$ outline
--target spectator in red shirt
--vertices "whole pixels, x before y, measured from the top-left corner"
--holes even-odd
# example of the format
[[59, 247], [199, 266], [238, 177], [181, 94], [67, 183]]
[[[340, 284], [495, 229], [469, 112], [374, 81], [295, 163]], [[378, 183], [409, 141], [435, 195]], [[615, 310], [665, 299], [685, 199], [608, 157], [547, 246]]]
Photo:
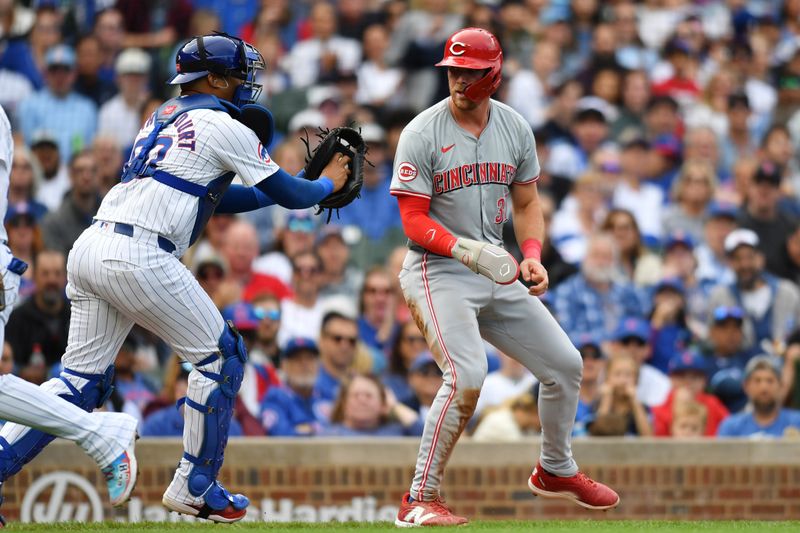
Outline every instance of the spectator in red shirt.
[[673, 405], [676, 399], [688, 391], [695, 401], [705, 406], [707, 411], [704, 435], [709, 436], [716, 436], [717, 428], [723, 419], [728, 416], [728, 411], [722, 403], [714, 396], [704, 392], [707, 384], [706, 363], [700, 355], [692, 351], [688, 351], [674, 355], [669, 364], [669, 377], [672, 384], [672, 389], [666, 401], [663, 405], [653, 408], [652, 412], [654, 431], [654, 436], [672, 436], [671, 430], [673, 426]]

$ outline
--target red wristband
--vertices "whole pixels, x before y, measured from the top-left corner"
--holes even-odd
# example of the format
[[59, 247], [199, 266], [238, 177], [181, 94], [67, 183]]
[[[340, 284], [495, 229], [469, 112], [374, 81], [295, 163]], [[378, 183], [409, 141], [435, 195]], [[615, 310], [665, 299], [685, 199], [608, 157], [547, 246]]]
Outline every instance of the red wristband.
[[521, 248], [524, 258], [532, 258], [539, 262], [541, 259], [542, 242], [537, 239], [530, 238], [532, 239], [527, 239], [522, 243]]

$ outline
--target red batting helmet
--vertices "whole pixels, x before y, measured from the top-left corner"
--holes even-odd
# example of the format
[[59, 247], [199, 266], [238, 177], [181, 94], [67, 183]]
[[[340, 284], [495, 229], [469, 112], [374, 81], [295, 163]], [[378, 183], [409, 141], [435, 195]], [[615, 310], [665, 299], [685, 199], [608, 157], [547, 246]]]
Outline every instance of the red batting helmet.
[[463, 93], [472, 101], [480, 101], [492, 95], [497, 89], [501, 83], [502, 52], [499, 42], [493, 34], [481, 28], [466, 28], [456, 32], [447, 40], [443, 59], [435, 66], [448, 66], [471, 69], [490, 69], [488, 73], [477, 81], [469, 85]]

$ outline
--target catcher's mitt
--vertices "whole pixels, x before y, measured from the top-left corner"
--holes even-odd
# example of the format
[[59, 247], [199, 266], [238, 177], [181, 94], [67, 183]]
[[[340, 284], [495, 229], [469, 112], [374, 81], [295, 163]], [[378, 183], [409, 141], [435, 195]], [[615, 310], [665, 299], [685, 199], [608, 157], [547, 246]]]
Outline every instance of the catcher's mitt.
[[312, 153], [307, 139], [303, 139], [306, 146], [307, 152], [305, 171], [305, 178], [313, 181], [319, 178], [323, 170], [330, 160], [338, 154], [343, 154], [350, 157], [350, 174], [347, 181], [341, 189], [330, 194], [319, 203], [317, 214], [321, 214], [324, 210], [329, 209], [327, 222], [330, 222], [333, 211], [348, 205], [360, 196], [360, 192], [363, 182], [363, 166], [365, 162], [369, 163], [366, 159], [367, 146], [359, 131], [350, 127], [339, 127], [331, 130], [320, 129], [317, 135], [322, 140]]

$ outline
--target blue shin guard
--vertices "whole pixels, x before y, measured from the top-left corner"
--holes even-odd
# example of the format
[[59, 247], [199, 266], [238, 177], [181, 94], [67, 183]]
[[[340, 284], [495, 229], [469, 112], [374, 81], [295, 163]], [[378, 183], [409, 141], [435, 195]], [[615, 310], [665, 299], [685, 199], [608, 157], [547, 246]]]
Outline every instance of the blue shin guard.
[[[242, 382], [247, 354], [242, 338], [229, 321], [224, 329], [219, 341], [219, 352], [196, 364], [197, 370], [206, 377], [218, 383], [218, 387], [208, 396], [205, 404], [200, 404], [186, 397], [185, 405], [202, 413], [205, 418], [203, 440], [200, 452], [197, 456], [184, 452], [183, 457], [192, 464], [188, 479], [188, 489], [193, 496], [204, 498], [205, 506], [200, 516], [212, 510], [219, 510], [231, 505], [238, 510], [244, 509], [250, 501], [242, 495], [232, 495], [216, 480], [224, 459], [224, 451], [227, 443], [230, 424], [237, 394]], [[220, 356], [223, 360], [220, 372], [216, 373], [200, 370], [200, 367], [215, 362]]]
[[[110, 366], [104, 374], [85, 374], [66, 369], [62, 371], [61, 376], [55, 379], [62, 381], [69, 391], [58, 396], [89, 412], [105, 404], [113, 389], [114, 366]], [[20, 438], [10, 442], [0, 436], [0, 482], [4, 481], [15, 474], [26, 464], [42, 451], [55, 437], [38, 430], [30, 429]], [[79, 390], [67, 377], [72, 376], [86, 380], [85, 384]]]

